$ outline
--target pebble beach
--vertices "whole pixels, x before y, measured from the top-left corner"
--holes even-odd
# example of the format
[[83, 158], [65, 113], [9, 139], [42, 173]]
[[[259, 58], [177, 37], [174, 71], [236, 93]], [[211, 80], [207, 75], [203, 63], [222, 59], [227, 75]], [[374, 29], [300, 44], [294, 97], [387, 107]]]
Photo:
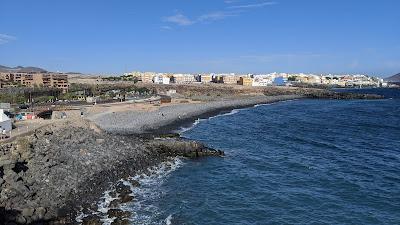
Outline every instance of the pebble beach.
[[218, 114], [223, 111], [228, 111], [237, 108], [244, 108], [253, 106], [259, 104], [265, 104], [280, 101], [292, 100], [302, 98], [302, 95], [280, 95], [276, 96], [262, 96], [242, 97], [235, 99], [212, 101], [200, 103], [181, 104], [161, 107], [157, 110], [149, 111], [135, 111], [111, 112], [101, 115], [101, 116], [89, 115], [88, 119], [93, 121], [102, 129], [108, 132], [122, 134], [134, 134], [157, 133], [167, 133], [179, 128], [183, 124], [192, 122], [201, 117], [207, 117]]

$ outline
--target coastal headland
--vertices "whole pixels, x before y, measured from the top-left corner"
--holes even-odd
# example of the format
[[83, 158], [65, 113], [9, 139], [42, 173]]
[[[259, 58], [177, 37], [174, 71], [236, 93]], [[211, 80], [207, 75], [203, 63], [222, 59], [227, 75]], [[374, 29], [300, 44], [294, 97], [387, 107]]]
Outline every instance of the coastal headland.
[[[16, 139], [11, 142], [2, 144], [0, 148], [0, 221], [6, 224], [74, 224], [79, 222], [83, 224], [101, 224], [101, 216], [98, 212], [98, 200], [106, 190], [114, 190], [111, 194], [114, 200], [108, 204], [109, 211], [103, 213], [103, 217], [114, 218], [112, 224], [129, 224], [129, 213], [119, 209], [119, 205], [135, 199], [128, 187], [139, 184], [130, 178], [164, 162], [172, 161], [176, 157], [195, 158], [205, 156], [223, 156], [224, 152], [209, 148], [200, 143], [181, 139], [177, 136], [164, 138], [173, 131], [199, 118], [204, 118], [237, 108], [243, 108], [261, 104], [304, 98], [322, 98], [345, 99], [353, 98], [370, 99], [380, 98], [381, 96], [334, 93], [322, 90], [293, 89], [289, 91], [275, 91], [268, 90], [255, 94], [203, 95], [182, 96], [168, 105], [155, 105], [137, 104], [133, 106], [126, 103], [91, 106], [86, 109], [84, 116], [71, 112], [69, 119], [57, 120]], [[121, 182], [121, 179], [130, 181], [131, 183]]]

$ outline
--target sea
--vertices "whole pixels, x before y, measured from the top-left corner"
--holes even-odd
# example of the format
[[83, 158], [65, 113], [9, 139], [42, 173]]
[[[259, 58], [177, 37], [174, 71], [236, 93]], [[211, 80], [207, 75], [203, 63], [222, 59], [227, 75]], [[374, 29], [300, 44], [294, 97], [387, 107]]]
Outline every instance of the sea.
[[177, 224], [196, 225], [271, 224], [400, 224], [400, 89], [356, 89], [343, 91], [382, 94], [387, 98], [380, 100], [296, 100], [255, 106], [251, 108], [236, 110], [229, 113], [203, 120], [198, 120], [189, 128], [181, 129], [181, 136], [188, 139], [199, 141], [210, 147], [225, 151], [226, 156], [202, 158], [193, 160], [178, 158], [153, 170], [153, 174], [140, 178], [141, 187], [134, 189], [135, 201], [126, 207], [133, 212], [132, 224]]

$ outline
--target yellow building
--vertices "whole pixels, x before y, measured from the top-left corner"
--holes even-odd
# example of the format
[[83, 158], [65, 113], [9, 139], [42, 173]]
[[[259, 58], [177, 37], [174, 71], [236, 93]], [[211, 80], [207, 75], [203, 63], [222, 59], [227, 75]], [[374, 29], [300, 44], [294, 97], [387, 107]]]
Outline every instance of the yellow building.
[[140, 77], [141, 81], [144, 83], [151, 83], [153, 82], [153, 78], [154, 78], [156, 74], [153, 72], [144, 72], [146, 73], [142, 73]]
[[224, 75], [226, 76], [222, 76], [222, 83], [229, 84], [237, 84], [239, 80], [238, 78], [240, 77], [233, 75]]
[[208, 83], [212, 82], [212, 76], [210, 75], [201, 75], [200, 77], [200, 81], [203, 83]]
[[250, 77], [240, 77], [239, 84], [239, 85], [248, 86], [252, 86], [253, 82], [253, 79]]

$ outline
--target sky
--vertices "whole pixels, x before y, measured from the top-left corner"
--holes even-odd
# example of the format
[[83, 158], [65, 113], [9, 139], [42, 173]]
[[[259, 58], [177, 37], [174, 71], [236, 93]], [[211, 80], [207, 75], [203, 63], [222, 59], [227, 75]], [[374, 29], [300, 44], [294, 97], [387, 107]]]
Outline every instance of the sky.
[[220, 72], [248, 73], [291, 72], [318, 73], [360, 73], [384, 77], [400, 73], [400, 0], [394, 0], [157, 0], [56, 0], [0, 0], [0, 65], [13, 66], [37, 66], [52, 71], [115, 74], [132, 71], [177, 72], [187, 73]]

